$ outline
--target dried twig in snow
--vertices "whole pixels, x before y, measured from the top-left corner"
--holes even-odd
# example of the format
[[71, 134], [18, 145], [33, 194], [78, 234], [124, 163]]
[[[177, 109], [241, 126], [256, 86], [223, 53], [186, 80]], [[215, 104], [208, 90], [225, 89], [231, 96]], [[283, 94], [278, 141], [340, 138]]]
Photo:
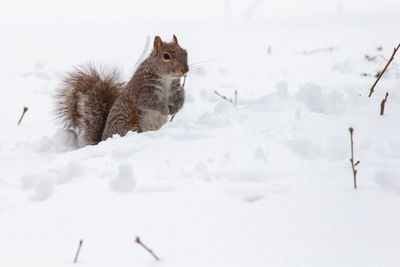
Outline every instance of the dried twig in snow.
[[25, 106], [23, 109], [23, 112], [18, 122], [18, 124], [19, 126], [25, 114], [28, 110], [27, 106], [26, 108]]
[[227, 98], [227, 97], [222, 95], [215, 90], [214, 89], [214, 93], [223, 99], [229, 102], [234, 105], [234, 103], [232, 99], [231, 98]]
[[139, 244], [141, 246], [147, 251], [158, 261], [159, 261], [159, 259], [157, 255], [150, 249], [144, 244], [142, 242], [139, 237], [136, 237], [135, 243]]
[[83, 242], [82, 238], [79, 242], [79, 245], [75, 255], [74, 262], [75, 265], [77, 263], [80, 252]]
[[352, 167], [354, 182], [354, 189], [358, 188], [357, 187], [357, 183], [356, 180], [357, 170], [355, 168], [360, 162], [361, 161], [354, 162], [354, 152], [353, 135], [354, 130], [351, 126], [349, 129], [351, 141], [351, 158], [350, 160]]
[[389, 95], [387, 91], [385, 95], [385, 96], [381, 102], [380, 109], [380, 114], [381, 116], [384, 115], [385, 105], [387, 101], [388, 95]]
[[370, 91], [368, 97], [371, 97], [374, 91], [374, 89], [380, 79], [383, 75], [390, 64], [392, 62], [397, 51], [400, 47], [400, 43], [396, 48], [394, 48], [393, 52], [390, 58], [383, 69], [379, 74], [379, 75], [374, 83], [370, 89]]

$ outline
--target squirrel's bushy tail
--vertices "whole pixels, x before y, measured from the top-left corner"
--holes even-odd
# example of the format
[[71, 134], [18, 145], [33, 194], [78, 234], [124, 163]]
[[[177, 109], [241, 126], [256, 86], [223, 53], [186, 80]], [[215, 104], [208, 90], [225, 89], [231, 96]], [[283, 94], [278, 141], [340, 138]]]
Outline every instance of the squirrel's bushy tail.
[[61, 121], [66, 129], [74, 131], [78, 137], [81, 146], [86, 145], [96, 144], [101, 141], [102, 134], [105, 126], [108, 114], [113, 104], [124, 84], [120, 82], [118, 73], [114, 70], [110, 71], [100, 70], [93, 65], [78, 66], [73, 72], [68, 73], [64, 80], [63, 84], [59, 89], [56, 96], [57, 100], [56, 113], [57, 118]]

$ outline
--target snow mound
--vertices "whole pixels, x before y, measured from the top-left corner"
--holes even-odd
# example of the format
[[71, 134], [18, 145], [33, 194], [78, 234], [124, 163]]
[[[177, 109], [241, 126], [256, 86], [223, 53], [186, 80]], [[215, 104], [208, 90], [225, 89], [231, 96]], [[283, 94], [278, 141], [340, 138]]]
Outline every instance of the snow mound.
[[110, 183], [110, 187], [114, 190], [118, 192], [132, 192], [134, 189], [136, 185], [136, 179], [133, 173], [133, 169], [131, 165], [132, 164], [125, 163], [121, 163], [119, 166], [119, 170], [117, 176]]
[[327, 92], [320, 86], [312, 83], [308, 83], [300, 87], [299, 91], [295, 95], [296, 99], [305, 104], [311, 111], [320, 113], [329, 114], [339, 114], [344, 112], [347, 108], [343, 94], [340, 92], [335, 90], [331, 90]]

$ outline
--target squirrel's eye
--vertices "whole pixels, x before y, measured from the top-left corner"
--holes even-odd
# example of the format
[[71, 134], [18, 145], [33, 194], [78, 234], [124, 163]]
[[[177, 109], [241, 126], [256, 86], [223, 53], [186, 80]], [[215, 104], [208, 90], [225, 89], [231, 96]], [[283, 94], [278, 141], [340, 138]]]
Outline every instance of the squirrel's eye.
[[163, 55], [163, 59], [167, 61], [171, 59], [171, 57], [169, 53], [165, 52]]

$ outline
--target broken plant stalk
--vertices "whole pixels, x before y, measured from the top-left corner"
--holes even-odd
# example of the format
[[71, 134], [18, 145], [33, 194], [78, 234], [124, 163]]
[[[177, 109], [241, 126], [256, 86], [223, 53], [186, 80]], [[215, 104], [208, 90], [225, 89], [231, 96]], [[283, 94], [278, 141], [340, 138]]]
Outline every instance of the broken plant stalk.
[[141, 246], [147, 251], [158, 261], [159, 261], [159, 259], [157, 255], [142, 242], [139, 237], [136, 237], [135, 243], [139, 244]]
[[214, 89], [214, 93], [218, 96], [232, 104], [235, 105], [232, 99], [231, 98], [227, 98], [227, 97], [222, 95], [218, 92], [215, 90]]
[[80, 252], [83, 242], [82, 238], [79, 242], [79, 245], [77, 250], [76, 253], [74, 260], [74, 264], [75, 264], [77, 263]]
[[28, 110], [27, 106], [26, 108], [25, 106], [23, 109], [23, 112], [18, 122], [18, 124], [19, 126], [25, 114]]
[[355, 168], [360, 162], [361, 161], [358, 161], [354, 163], [354, 151], [353, 134], [354, 130], [351, 126], [349, 129], [351, 141], [351, 156], [350, 163], [351, 161], [353, 175], [354, 181], [354, 189], [357, 189], [357, 183], [356, 179], [357, 171]]
[[389, 95], [387, 91], [385, 95], [385, 96], [381, 102], [380, 110], [380, 114], [381, 116], [384, 115], [385, 105], [387, 101], [388, 95]]
[[379, 75], [374, 83], [370, 89], [370, 91], [368, 97], [371, 97], [374, 91], [375, 86], [376, 86], [380, 79], [383, 75], [387, 69], [390, 64], [393, 60], [396, 53], [400, 47], [400, 43], [396, 48], [394, 48], [393, 52], [390, 58], [383, 69], [379, 74]]

